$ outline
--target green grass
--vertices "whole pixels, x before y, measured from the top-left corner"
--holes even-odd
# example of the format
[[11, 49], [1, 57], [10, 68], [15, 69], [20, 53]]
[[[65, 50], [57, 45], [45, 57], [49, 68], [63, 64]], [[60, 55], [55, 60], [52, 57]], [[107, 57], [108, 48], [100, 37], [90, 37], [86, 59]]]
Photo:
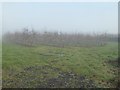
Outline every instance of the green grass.
[[[15, 80], [16, 78], [11, 75], [14, 75], [22, 71], [27, 67], [35, 66], [51, 66], [59, 69], [64, 72], [68, 72], [71, 71], [79, 75], [85, 75], [89, 78], [95, 81], [99, 88], [100, 87], [115, 87], [112, 85], [108, 85], [107, 82], [115, 77], [115, 74], [110, 70], [115, 68], [112, 67], [112, 66], [104, 62], [110, 60], [115, 60], [118, 56], [118, 48], [117, 43], [108, 43], [107, 45], [100, 47], [67, 47], [63, 48], [48, 46], [43, 46], [43, 45], [35, 47], [26, 47], [18, 45], [7, 44], [3, 44], [2, 58], [2, 62], [3, 68], [2, 67], [3, 73], [3, 80], [6, 81], [10, 79], [11, 79]], [[58, 75], [57, 71], [53, 72], [55, 71], [50, 69], [46, 69], [46, 72], [49, 72], [48, 76], [45, 78], [49, 78], [54, 77]], [[12, 87], [12, 85], [10, 83], [6, 82], [2, 84], [5, 87]], [[39, 79], [45, 76], [42, 75], [37, 77]], [[34, 81], [30, 83], [32, 85], [37, 82], [36, 81]], [[102, 82], [102, 84], [98, 84], [101, 82]]]
[[0, 39], [0, 88], [2, 88], [2, 44]]

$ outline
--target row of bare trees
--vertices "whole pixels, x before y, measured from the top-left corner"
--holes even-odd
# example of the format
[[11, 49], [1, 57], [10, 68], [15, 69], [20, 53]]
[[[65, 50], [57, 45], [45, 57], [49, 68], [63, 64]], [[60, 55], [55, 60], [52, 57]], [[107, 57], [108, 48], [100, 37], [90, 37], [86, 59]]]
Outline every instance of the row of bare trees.
[[33, 30], [29, 30], [25, 28], [24, 27], [23, 31], [19, 32], [21, 31], [17, 31], [13, 33], [8, 32], [3, 35], [3, 40], [4, 42], [8, 42], [22, 45], [29, 46], [34, 46], [42, 44], [45, 45], [49, 45], [62, 47], [67, 46], [98, 46], [105, 45], [107, 42], [112, 41], [117, 41], [117, 35], [107, 34], [106, 33], [100, 34], [96, 34], [92, 35], [88, 34], [84, 34], [76, 33], [68, 34], [60, 32], [45, 32], [43, 33], [37, 32]]

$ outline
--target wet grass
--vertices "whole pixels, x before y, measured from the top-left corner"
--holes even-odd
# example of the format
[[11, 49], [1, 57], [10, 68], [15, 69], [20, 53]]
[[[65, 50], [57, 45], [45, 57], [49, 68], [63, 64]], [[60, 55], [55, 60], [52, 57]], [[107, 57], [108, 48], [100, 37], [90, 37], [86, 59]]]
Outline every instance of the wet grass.
[[[3, 44], [2, 58], [3, 72], [3, 87], [37, 87], [61, 87], [86, 87], [93, 87], [89, 84], [86, 83], [91, 81], [89, 80], [93, 80], [90, 82], [94, 82], [93, 88], [94, 87], [116, 87], [116, 80], [115, 83], [114, 83], [109, 80], [112, 80], [118, 76], [117, 73], [118, 68], [114, 67], [109, 63], [105, 63], [111, 60], [115, 61], [118, 56], [118, 48], [117, 43], [108, 43], [107, 45], [99, 47], [67, 47], [63, 48], [48, 46], [43, 46], [43, 45], [35, 47], [28, 47], [17, 45], [7, 44]], [[73, 76], [70, 79], [69, 76], [71, 76], [71, 73], [74, 74], [77, 79], [74, 79]], [[83, 83], [80, 82], [81, 81], [83, 80], [79, 79], [78, 79], [80, 77], [84, 77]], [[59, 74], [63, 75], [64, 78], [59, 77]], [[57, 81], [58, 83], [59, 84], [55, 85], [54, 81]], [[65, 78], [65, 76], [67, 72], [67, 76]], [[58, 85], [62, 83], [64, 84], [60, 85]], [[54, 86], [49, 85], [54, 84]], [[68, 77], [68, 80], [66, 80], [67, 78]], [[67, 82], [67, 84], [64, 83]], [[87, 82], [85, 81], [88, 80]], [[63, 86], [66, 85], [68, 86]]]
[[0, 39], [0, 90], [2, 87], [2, 44]]

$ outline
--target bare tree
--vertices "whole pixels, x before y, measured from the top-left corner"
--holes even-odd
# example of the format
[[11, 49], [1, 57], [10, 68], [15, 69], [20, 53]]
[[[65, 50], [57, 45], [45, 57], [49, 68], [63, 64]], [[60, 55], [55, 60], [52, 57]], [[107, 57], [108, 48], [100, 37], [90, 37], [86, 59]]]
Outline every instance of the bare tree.
[[13, 33], [11, 33], [9, 32], [4, 34], [3, 37], [4, 41], [13, 43], [27, 46], [35, 46], [40, 44], [45, 45], [49, 45], [61, 47], [70, 46], [100, 46], [104, 45], [108, 42], [112, 41], [116, 41], [118, 40], [118, 36], [116, 35], [111, 35], [106, 33], [100, 34], [92, 34], [94, 35], [86, 34], [76, 33], [68, 34], [60, 32], [49, 32], [45, 31], [44, 33], [36, 32], [34, 29], [30, 30], [26, 29], [28, 28], [24, 28], [23, 31], [19, 32], [17, 31]]

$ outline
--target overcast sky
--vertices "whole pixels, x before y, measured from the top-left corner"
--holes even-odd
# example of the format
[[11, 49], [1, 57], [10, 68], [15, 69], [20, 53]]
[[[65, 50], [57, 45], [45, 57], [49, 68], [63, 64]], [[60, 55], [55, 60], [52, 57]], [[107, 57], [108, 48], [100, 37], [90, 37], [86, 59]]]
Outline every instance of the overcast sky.
[[20, 30], [25, 27], [26, 29], [27, 27], [29, 28], [33, 27], [35, 30], [40, 31], [44, 30], [45, 29], [49, 31], [59, 31], [71, 33], [76, 32], [85, 32], [89, 33], [98, 32], [117, 33], [118, 29], [118, 3], [112, 2], [102, 2], [104, 3], [96, 2], [83, 2], [75, 3], [69, 2], [57, 3], [53, 2], [49, 3], [42, 2], [36, 3], [14, 3], [10, 2], [12, 3], [4, 3], [2, 9], [3, 28], [3, 32], [10, 31]]

